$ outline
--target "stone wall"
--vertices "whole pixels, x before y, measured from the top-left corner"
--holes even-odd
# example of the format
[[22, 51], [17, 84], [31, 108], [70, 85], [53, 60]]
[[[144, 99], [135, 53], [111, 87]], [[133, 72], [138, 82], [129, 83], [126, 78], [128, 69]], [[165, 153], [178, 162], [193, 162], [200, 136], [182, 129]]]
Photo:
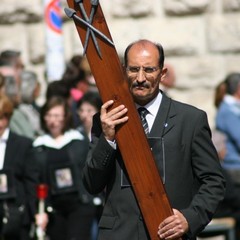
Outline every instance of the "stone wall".
[[[229, 73], [233, 71], [239, 71], [240, 55], [240, 0], [145, 0], [100, 0], [106, 18], [118, 53], [122, 55], [128, 43], [141, 38], [147, 38], [162, 44], [166, 53], [166, 61], [174, 66], [177, 78], [176, 87], [168, 93], [174, 98], [194, 105], [206, 111], [209, 117], [210, 125], [214, 126], [215, 110], [213, 104], [213, 92], [216, 85]], [[46, 85], [44, 80], [45, 38], [42, 0], [26, 0], [22, 1], [12, 0], [0, 0], [0, 51], [10, 47], [21, 51], [27, 69], [36, 71], [42, 84], [42, 93], [44, 93]], [[67, 19], [63, 12], [64, 22], [64, 45], [66, 62], [74, 54], [82, 53], [82, 48], [73, 22]], [[62, 1], [62, 7], [66, 6], [66, 1]]]

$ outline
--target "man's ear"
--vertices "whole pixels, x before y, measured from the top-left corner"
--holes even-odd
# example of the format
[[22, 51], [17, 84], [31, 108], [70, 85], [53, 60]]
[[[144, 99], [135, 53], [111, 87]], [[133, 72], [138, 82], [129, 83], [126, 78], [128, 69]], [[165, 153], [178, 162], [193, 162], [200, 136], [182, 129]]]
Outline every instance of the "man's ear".
[[168, 68], [164, 67], [163, 68], [161, 72], [161, 81], [165, 79], [163, 78], [165, 78], [168, 71]]

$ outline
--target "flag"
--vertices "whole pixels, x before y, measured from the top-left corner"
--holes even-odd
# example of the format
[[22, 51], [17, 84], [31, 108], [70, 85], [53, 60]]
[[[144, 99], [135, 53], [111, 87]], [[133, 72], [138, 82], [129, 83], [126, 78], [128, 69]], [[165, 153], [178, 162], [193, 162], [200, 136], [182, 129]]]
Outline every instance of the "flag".
[[46, 58], [45, 62], [46, 66], [46, 77], [49, 82], [56, 80], [60, 80], [63, 74], [65, 69], [64, 50], [63, 42], [62, 25], [62, 13], [60, 4], [60, 0], [44, 0], [44, 15], [46, 30]]

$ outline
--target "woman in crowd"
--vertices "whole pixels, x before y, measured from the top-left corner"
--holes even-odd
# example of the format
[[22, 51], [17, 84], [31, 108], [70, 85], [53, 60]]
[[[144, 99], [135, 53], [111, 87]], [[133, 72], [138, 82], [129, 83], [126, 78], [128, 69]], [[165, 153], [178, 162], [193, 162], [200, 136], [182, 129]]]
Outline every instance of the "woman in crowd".
[[31, 150], [32, 142], [31, 140], [23, 136], [18, 135], [10, 130], [9, 124], [14, 108], [10, 99], [2, 93], [0, 96], [0, 239], [9, 240], [26, 240], [30, 239], [29, 234], [31, 223], [33, 222], [35, 193], [34, 188], [36, 181], [34, 167], [29, 161], [28, 157]]
[[92, 119], [93, 115], [98, 112], [100, 111], [102, 104], [101, 98], [97, 92], [87, 92], [80, 100], [77, 104], [77, 109], [78, 115], [80, 119], [81, 124], [79, 128], [77, 129], [81, 132], [87, 135], [89, 139], [91, 138], [90, 133], [91, 135]]
[[47, 134], [39, 137], [34, 141], [33, 160], [37, 162], [39, 169], [39, 183], [47, 184], [48, 188], [48, 196], [46, 200], [46, 215], [42, 215], [36, 214], [37, 225], [41, 224], [42, 229], [46, 226], [46, 235], [52, 240], [68, 240], [72, 239], [79, 240], [86, 240], [91, 239], [91, 228], [94, 216], [94, 208], [90, 202], [91, 198], [84, 189], [81, 178], [81, 172], [85, 162], [88, 149], [88, 139], [77, 130], [72, 129], [72, 120], [69, 108], [67, 102], [63, 98], [55, 96], [48, 99], [42, 108], [40, 116], [42, 128]]
[[[100, 96], [97, 92], [88, 92], [78, 101], [77, 106], [77, 111], [81, 124], [77, 129], [84, 135], [88, 137], [89, 140], [91, 140], [91, 136], [92, 118], [94, 114], [100, 111], [102, 104], [102, 102]], [[97, 231], [97, 224], [99, 219], [101, 215], [103, 204], [103, 194], [100, 194], [96, 196], [93, 196], [92, 202], [95, 207], [95, 219], [92, 230], [92, 239], [94, 240], [96, 239]]]

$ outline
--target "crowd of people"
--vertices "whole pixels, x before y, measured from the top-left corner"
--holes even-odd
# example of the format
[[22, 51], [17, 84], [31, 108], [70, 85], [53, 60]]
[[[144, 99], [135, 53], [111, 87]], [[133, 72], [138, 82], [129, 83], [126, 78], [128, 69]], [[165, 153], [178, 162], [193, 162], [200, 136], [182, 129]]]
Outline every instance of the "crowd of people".
[[[21, 53], [14, 50], [6, 50], [0, 54], [0, 85], [1, 89], [0, 98], [0, 216], [0, 236], [7, 240], [19, 240], [38, 239], [44, 235], [44, 239], [57, 240], [66, 240], [70, 239], [83, 240], [95, 240], [97, 233], [97, 225], [102, 209], [104, 192], [96, 195], [90, 195], [83, 185], [81, 175], [85, 163], [89, 145], [92, 116], [101, 109], [102, 102], [95, 86], [90, 82], [91, 78], [89, 71], [86, 67], [86, 59], [80, 56], [74, 56], [67, 65], [62, 79], [51, 82], [47, 87], [44, 106], [39, 106], [36, 101], [41, 87], [36, 74], [32, 71], [26, 70], [22, 62]], [[47, 196], [44, 200], [44, 212], [39, 211], [39, 201], [37, 191], [39, 185], [46, 185]]]
[[[61, 79], [48, 83], [43, 106], [37, 104], [41, 87], [36, 73], [25, 69], [20, 52], [13, 50], [7, 50], [0, 53], [0, 236], [7, 240], [32, 240], [43, 234], [48, 240], [96, 240], [98, 235], [99, 240], [141, 239], [150, 240], [131, 184], [115, 139], [116, 129], [119, 124], [125, 124], [128, 120], [126, 107], [122, 105], [112, 109], [113, 100], [102, 102], [85, 57], [76, 55], [72, 57], [66, 65], [66, 69]], [[216, 88], [214, 103], [217, 109], [215, 129], [210, 129], [205, 112], [191, 106], [172, 100], [166, 91], [174, 86], [176, 78], [173, 67], [169, 64], [164, 64], [164, 52], [161, 45], [147, 40], [140, 40], [128, 45], [124, 57], [124, 67], [136, 108], [145, 107], [147, 111], [148, 136], [164, 139], [164, 160], [165, 188], [173, 208], [173, 215], [160, 223], [156, 233], [161, 239], [187, 238], [194, 239], [214, 217], [234, 217], [236, 221], [236, 237], [240, 239], [240, 196], [239, 191], [240, 183], [240, 73], [229, 74]], [[39, 211], [37, 188], [40, 184], [45, 184], [47, 190], [43, 213]], [[162, 137], [159, 122], [164, 121], [167, 129]], [[121, 185], [122, 177], [129, 183], [125, 186]], [[160, 173], [164, 169], [158, 169]]]

